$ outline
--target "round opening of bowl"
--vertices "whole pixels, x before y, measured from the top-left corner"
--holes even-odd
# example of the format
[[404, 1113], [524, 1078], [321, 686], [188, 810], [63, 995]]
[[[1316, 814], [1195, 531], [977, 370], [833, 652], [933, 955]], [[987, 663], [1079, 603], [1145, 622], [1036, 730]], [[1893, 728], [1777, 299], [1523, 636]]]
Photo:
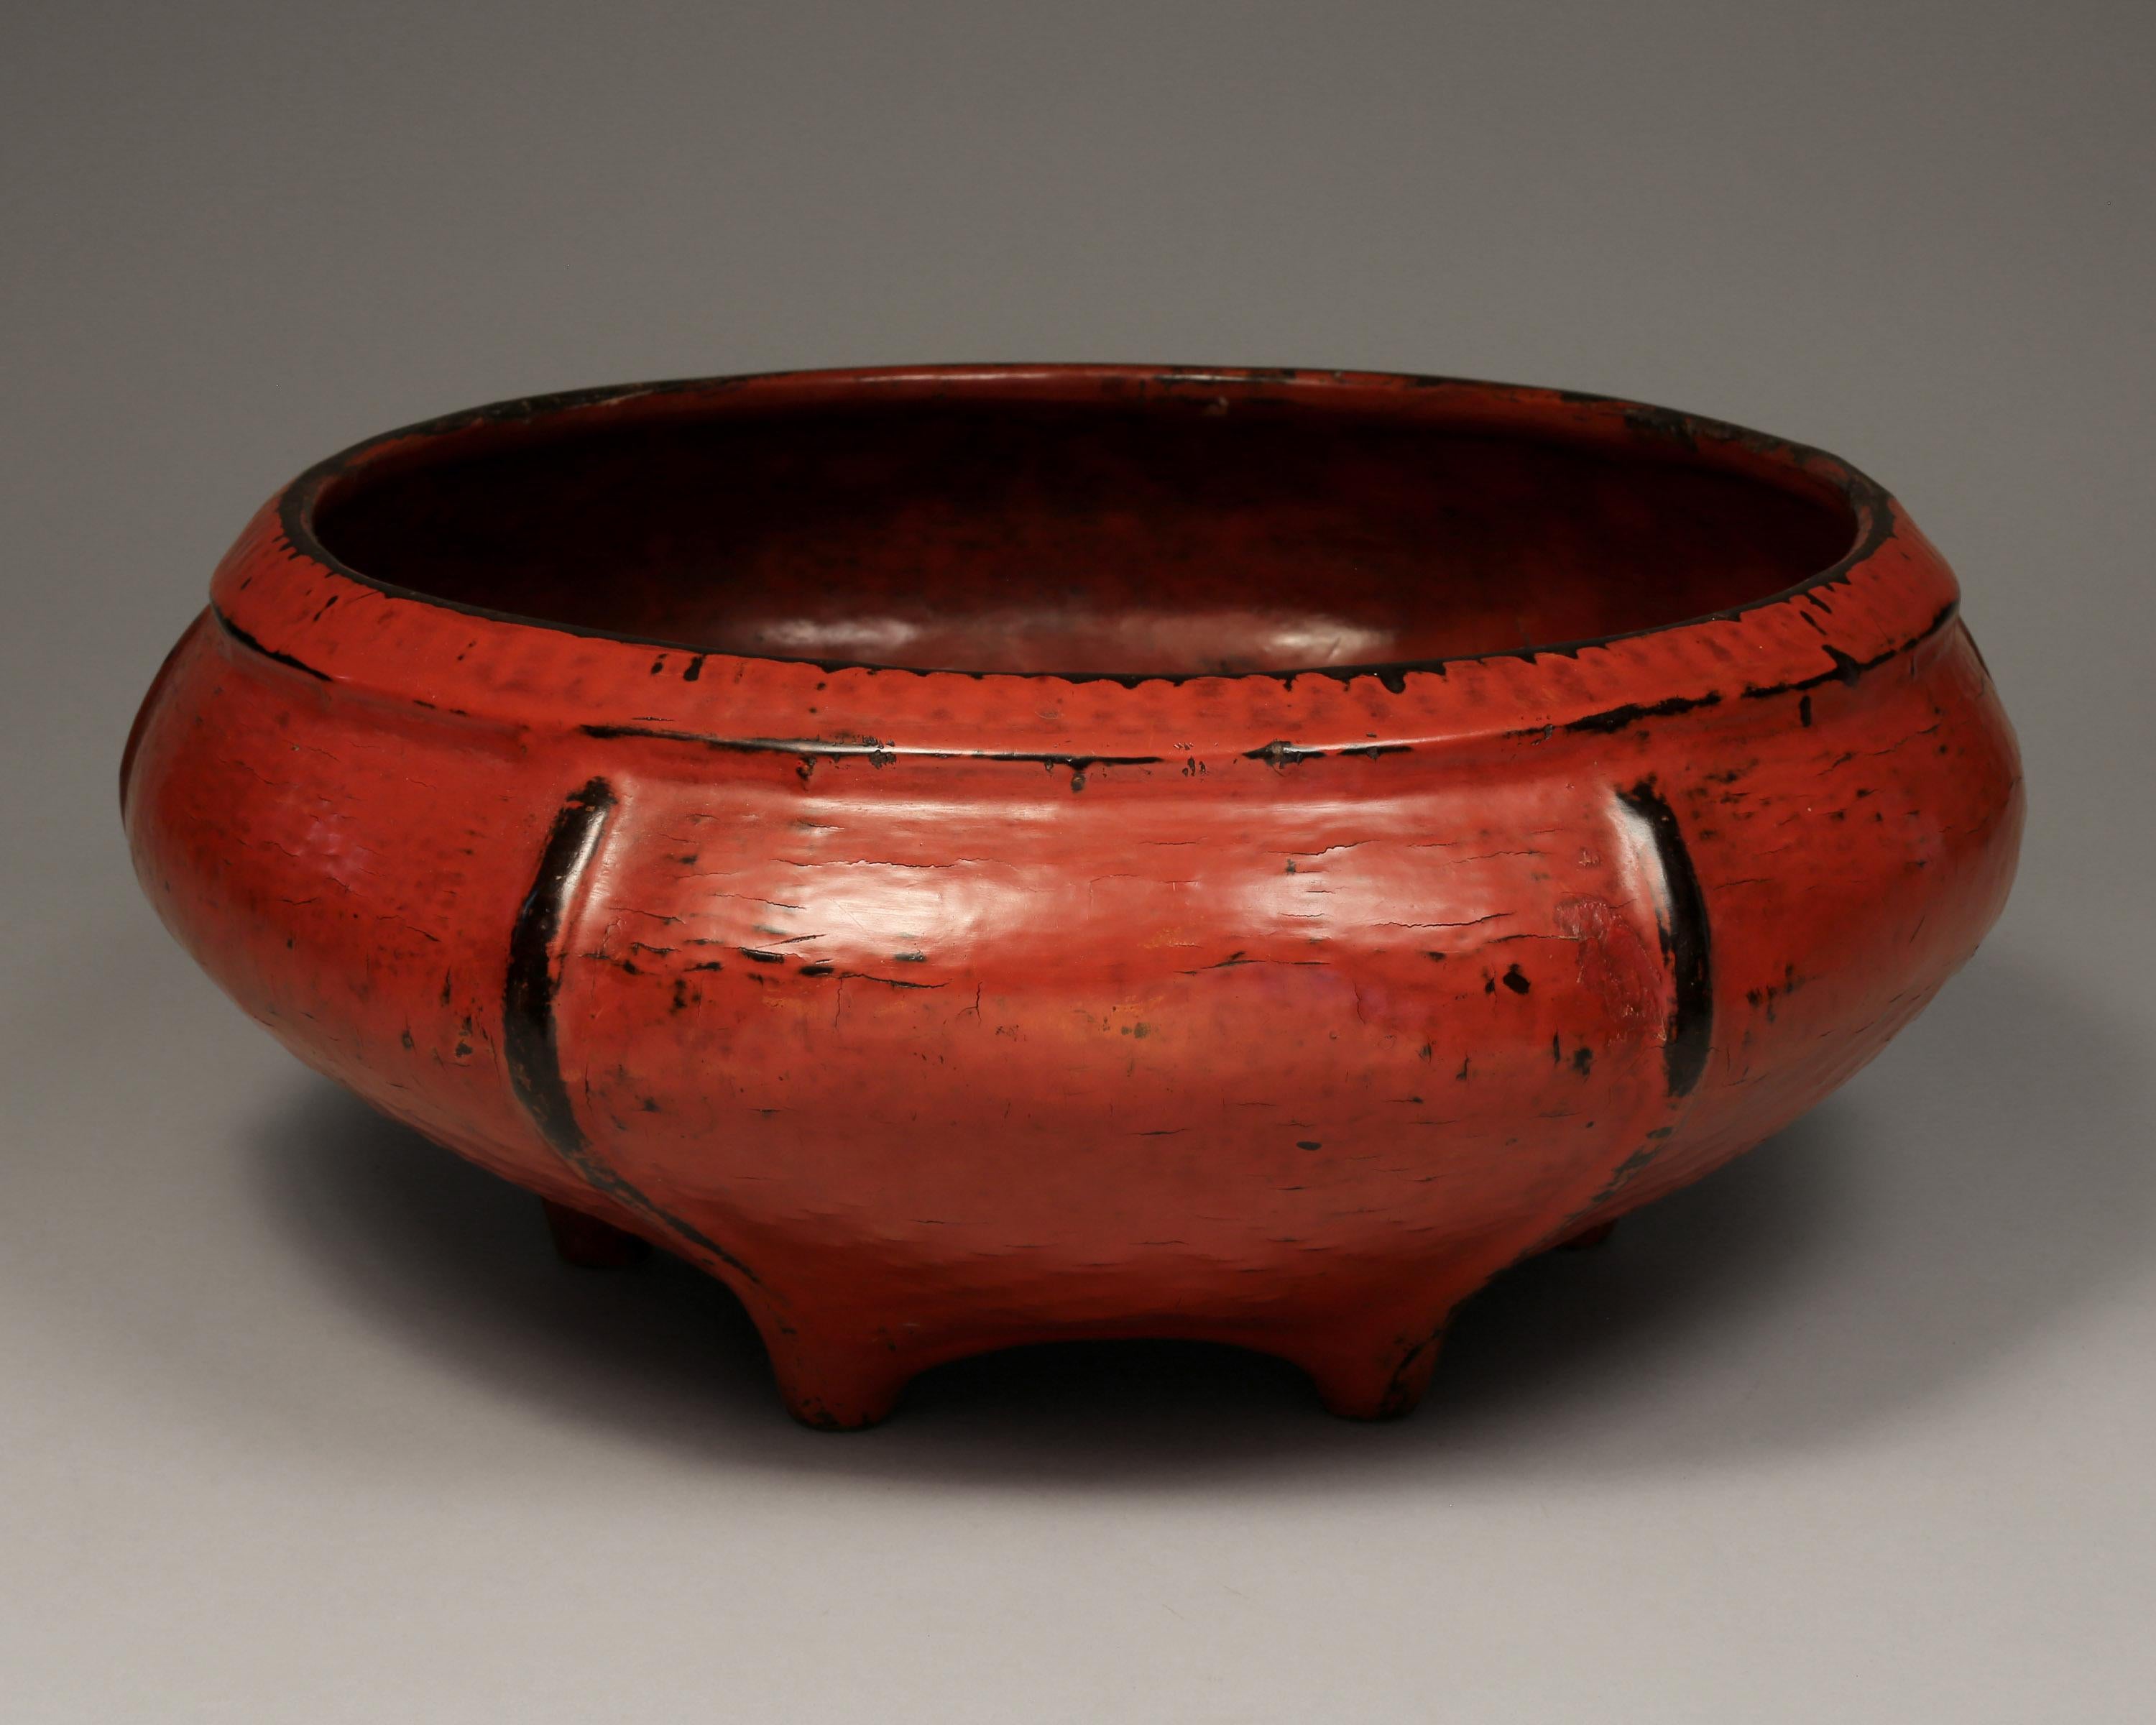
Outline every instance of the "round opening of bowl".
[[1423, 662], [1583, 644], [1746, 607], [1802, 585], [1850, 553], [1858, 517], [1840, 488], [1782, 459], [1671, 436], [1630, 435], [1614, 413], [1601, 429], [1537, 430], [1271, 397], [1019, 400], [956, 391], [855, 402], [752, 404], [722, 394], [659, 409], [485, 418], [352, 463], [322, 485], [308, 525], [326, 554], [362, 578], [467, 608], [581, 630], [727, 654], [919, 670], [1137, 675], [1270, 672]]

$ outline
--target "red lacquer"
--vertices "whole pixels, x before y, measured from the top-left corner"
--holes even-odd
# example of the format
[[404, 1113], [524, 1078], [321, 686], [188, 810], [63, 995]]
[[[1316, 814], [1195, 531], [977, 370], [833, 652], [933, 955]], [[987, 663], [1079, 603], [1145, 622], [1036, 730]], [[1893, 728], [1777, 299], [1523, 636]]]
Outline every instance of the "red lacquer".
[[2015, 745], [1941, 559], [1884, 491], [1832, 457], [1718, 424], [1598, 398], [1448, 380], [1327, 372], [1004, 367], [798, 374], [631, 388], [502, 404], [378, 439], [310, 471], [248, 526], [143, 705], [121, 775], [137, 872], [166, 923], [226, 990], [303, 1059], [393, 1117], [543, 1197], [566, 1257], [620, 1262], [639, 1238], [695, 1260], [738, 1294], [764, 1335], [787, 1404], [815, 1425], [872, 1422], [923, 1367], [997, 1346], [1065, 1337], [1182, 1337], [1245, 1344], [1299, 1363], [1335, 1411], [1373, 1417], [1413, 1405], [1456, 1304], [1523, 1255], [1578, 1240], [1778, 1130], [1866, 1062], [1972, 952], [2009, 890], [2023, 806]]

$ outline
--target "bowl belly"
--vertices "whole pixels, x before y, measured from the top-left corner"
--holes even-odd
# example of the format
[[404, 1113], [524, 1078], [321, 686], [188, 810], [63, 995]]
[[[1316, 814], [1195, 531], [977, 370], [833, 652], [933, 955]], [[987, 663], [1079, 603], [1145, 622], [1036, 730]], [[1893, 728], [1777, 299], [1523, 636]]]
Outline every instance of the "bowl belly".
[[1700, 873], [1713, 934], [1714, 1046], [1680, 1132], [1625, 1187], [1618, 1209], [1630, 1209], [1682, 1185], [1786, 1126], [1870, 1061], [1970, 957], [2004, 907], [2017, 860], [2025, 805], [2016, 742], [1969, 630], [1957, 620], [1911, 653], [1803, 687], [1743, 699], [1737, 719], [1633, 745], [1659, 757]]
[[544, 1153], [503, 1077], [501, 1043], [503, 957], [547, 816], [517, 784], [526, 765], [516, 735], [412, 705], [367, 700], [249, 649], [203, 613], [180, 641], [136, 720], [123, 772], [123, 811], [137, 878], [166, 926], [218, 984], [298, 1057], [398, 1120], [494, 1170], [551, 1196], [583, 1202], [583, 1184]]
[[1964, 631], [1882, 670], [1671, 716], [1396, 750], [1199, 752], [1163, 737], [1152, 760], [978, 757], [512, 727], [353, 694], [203, 623], [182, 643], [140, 721], [126, 796], [139, 873], [162, 916], [213, 977], [300, 1055], [392, 1114], [512, 1179], [679, 1250], [729, 1281], [759, 1321], [798, 1409], [850, 1424], [934, 1359], [1044, 1334], [1176, 1334], [1249, 1342], [1302, 1360], [1337, 1406], [1373, 1412], [1409, 1399], [1450, 1307], [1508, 1261], [1683, 1182], [1779, 1127], [1871, 1056], [1972, 949], [2005, 897], [2020, 813], [2013, 744]]
[[751, 1267], [783, 1262], [796, 1302], [906, 1308], [910, 1322], [980, 1332], [1057, 1324], [1225, 1335], [1491, 1272], [1584, 1212], [1671, 1111], [1663, 1047], [1672, 993], [1654, 924], [1655, 861], [1614, 817], [1614, 800], [1552, 775], [1517, 778], [1494, 798], [1481, 762], [1414, 769], [1392, 757], [1213, 763], [1199, 788], [1173, 772], [1059, 763], [690, 755], [675, 743], [623, 741], [567, 793], [546, 946], [556, 954], [543, 1029], [524, 1036], [559, 1072], [535, 1078], [567, 1153], [619, 1179]]

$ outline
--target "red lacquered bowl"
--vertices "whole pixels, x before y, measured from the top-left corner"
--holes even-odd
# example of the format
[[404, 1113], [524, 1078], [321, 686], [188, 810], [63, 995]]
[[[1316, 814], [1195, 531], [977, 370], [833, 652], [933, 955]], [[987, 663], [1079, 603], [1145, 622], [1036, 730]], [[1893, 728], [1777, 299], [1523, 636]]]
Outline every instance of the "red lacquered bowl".
[[1835, 458], [1723, 424], [1595, 397], [1417, 377], [1106, 367], [988, 367], [798, 374], [627, 388], [504, 403], [388, 435], [312, 469], [254, 519], [144, 702], [121, 777], [138, 875], [166, 922], [217, 981], [299, 1055], [390, 1115], [545, 1198], [566, 1255], [593, 1261], [654, 1241], [721, 1278], [760, 1326], [788, 1405], [812, 1425], [872, 1422], [922, 1368], [981, 1349], [1062, 1337], [1180, 1337], [1245, 1344], [1301, 1363], [1337, 1412], [1372, 1417], [1413, 1404], [1456, 1303], [1523, 1255], [1584, 1237], [1775, 1132], [1866, 1063], [1971, 952], [2009, 891], [2023, 809], [2015, 744], [1940, 558], [1885, 491]]

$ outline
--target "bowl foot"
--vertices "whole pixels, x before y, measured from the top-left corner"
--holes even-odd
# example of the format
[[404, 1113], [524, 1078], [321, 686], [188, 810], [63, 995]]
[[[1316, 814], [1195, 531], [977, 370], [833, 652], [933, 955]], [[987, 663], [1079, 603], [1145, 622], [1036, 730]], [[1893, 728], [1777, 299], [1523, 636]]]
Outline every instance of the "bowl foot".
[[[856, 1430], [875, 1425], [889, 1415], [914, 1375], [932, 1365], [1009, 1344], [1011, 1337], [981, 1341], [979, 1346], [944, 1345], [922, 1354], [906, 1353], [880, 1341], [819, 1334], [768, 1312], [757, 1312], [752, 1302], [782, 1400], [796, 1421], [820, 1431]], [[1450, 1312], [1439, 1321], [1419, 1318], [1376, 1325], [1367, 1320], [1260, 1339], [1245, 1334], [1230, 1338], [1286, 1359], [1308, 1374], [1326, 1410], [1339, 1417], [1362, 1421], [1392, 1420], [1412, 1413], [1429, 1388]], [[1054, 1340], [1053, 1326], [1027, 1339]]]
[[1378, 1337], [1318, 1337], [1299, 1348], [1280, 1351], [1308, 1373], [1325, 1409], [1337, 1417], [1360, 1421], [1394, 1420], [1412, 1413], [1423, 1398], [1431, 1379], [1445, 1327], [1442, 1322], [1418, 1334], [1389, 1330]]
[[1561, 1242], [1557, 1249], [1566, 1250], [1585, 1250], [1599, 1247], [1606, 1244], [1614, 1234], [1617, 1223], [1614, 1219], [1595, 1224], [1582, 1230]]
[[822, 1431], [859, 1430], [878, 1425], [890, 1414], [913, 1373], [885, 1349], [839, 1345], [804, 1339], [799, 1332], [773, 1325], [763, 1331], [781, 1399], [793, 1418], [806, 1427]]
[[562, 1262], [583, 1269], [612, 1269], [625, 1267], [643, 1260], [649, 1250], [647, 1241], [573, 1208], [543, 1198], [541, 1201], [556, 1253]]

